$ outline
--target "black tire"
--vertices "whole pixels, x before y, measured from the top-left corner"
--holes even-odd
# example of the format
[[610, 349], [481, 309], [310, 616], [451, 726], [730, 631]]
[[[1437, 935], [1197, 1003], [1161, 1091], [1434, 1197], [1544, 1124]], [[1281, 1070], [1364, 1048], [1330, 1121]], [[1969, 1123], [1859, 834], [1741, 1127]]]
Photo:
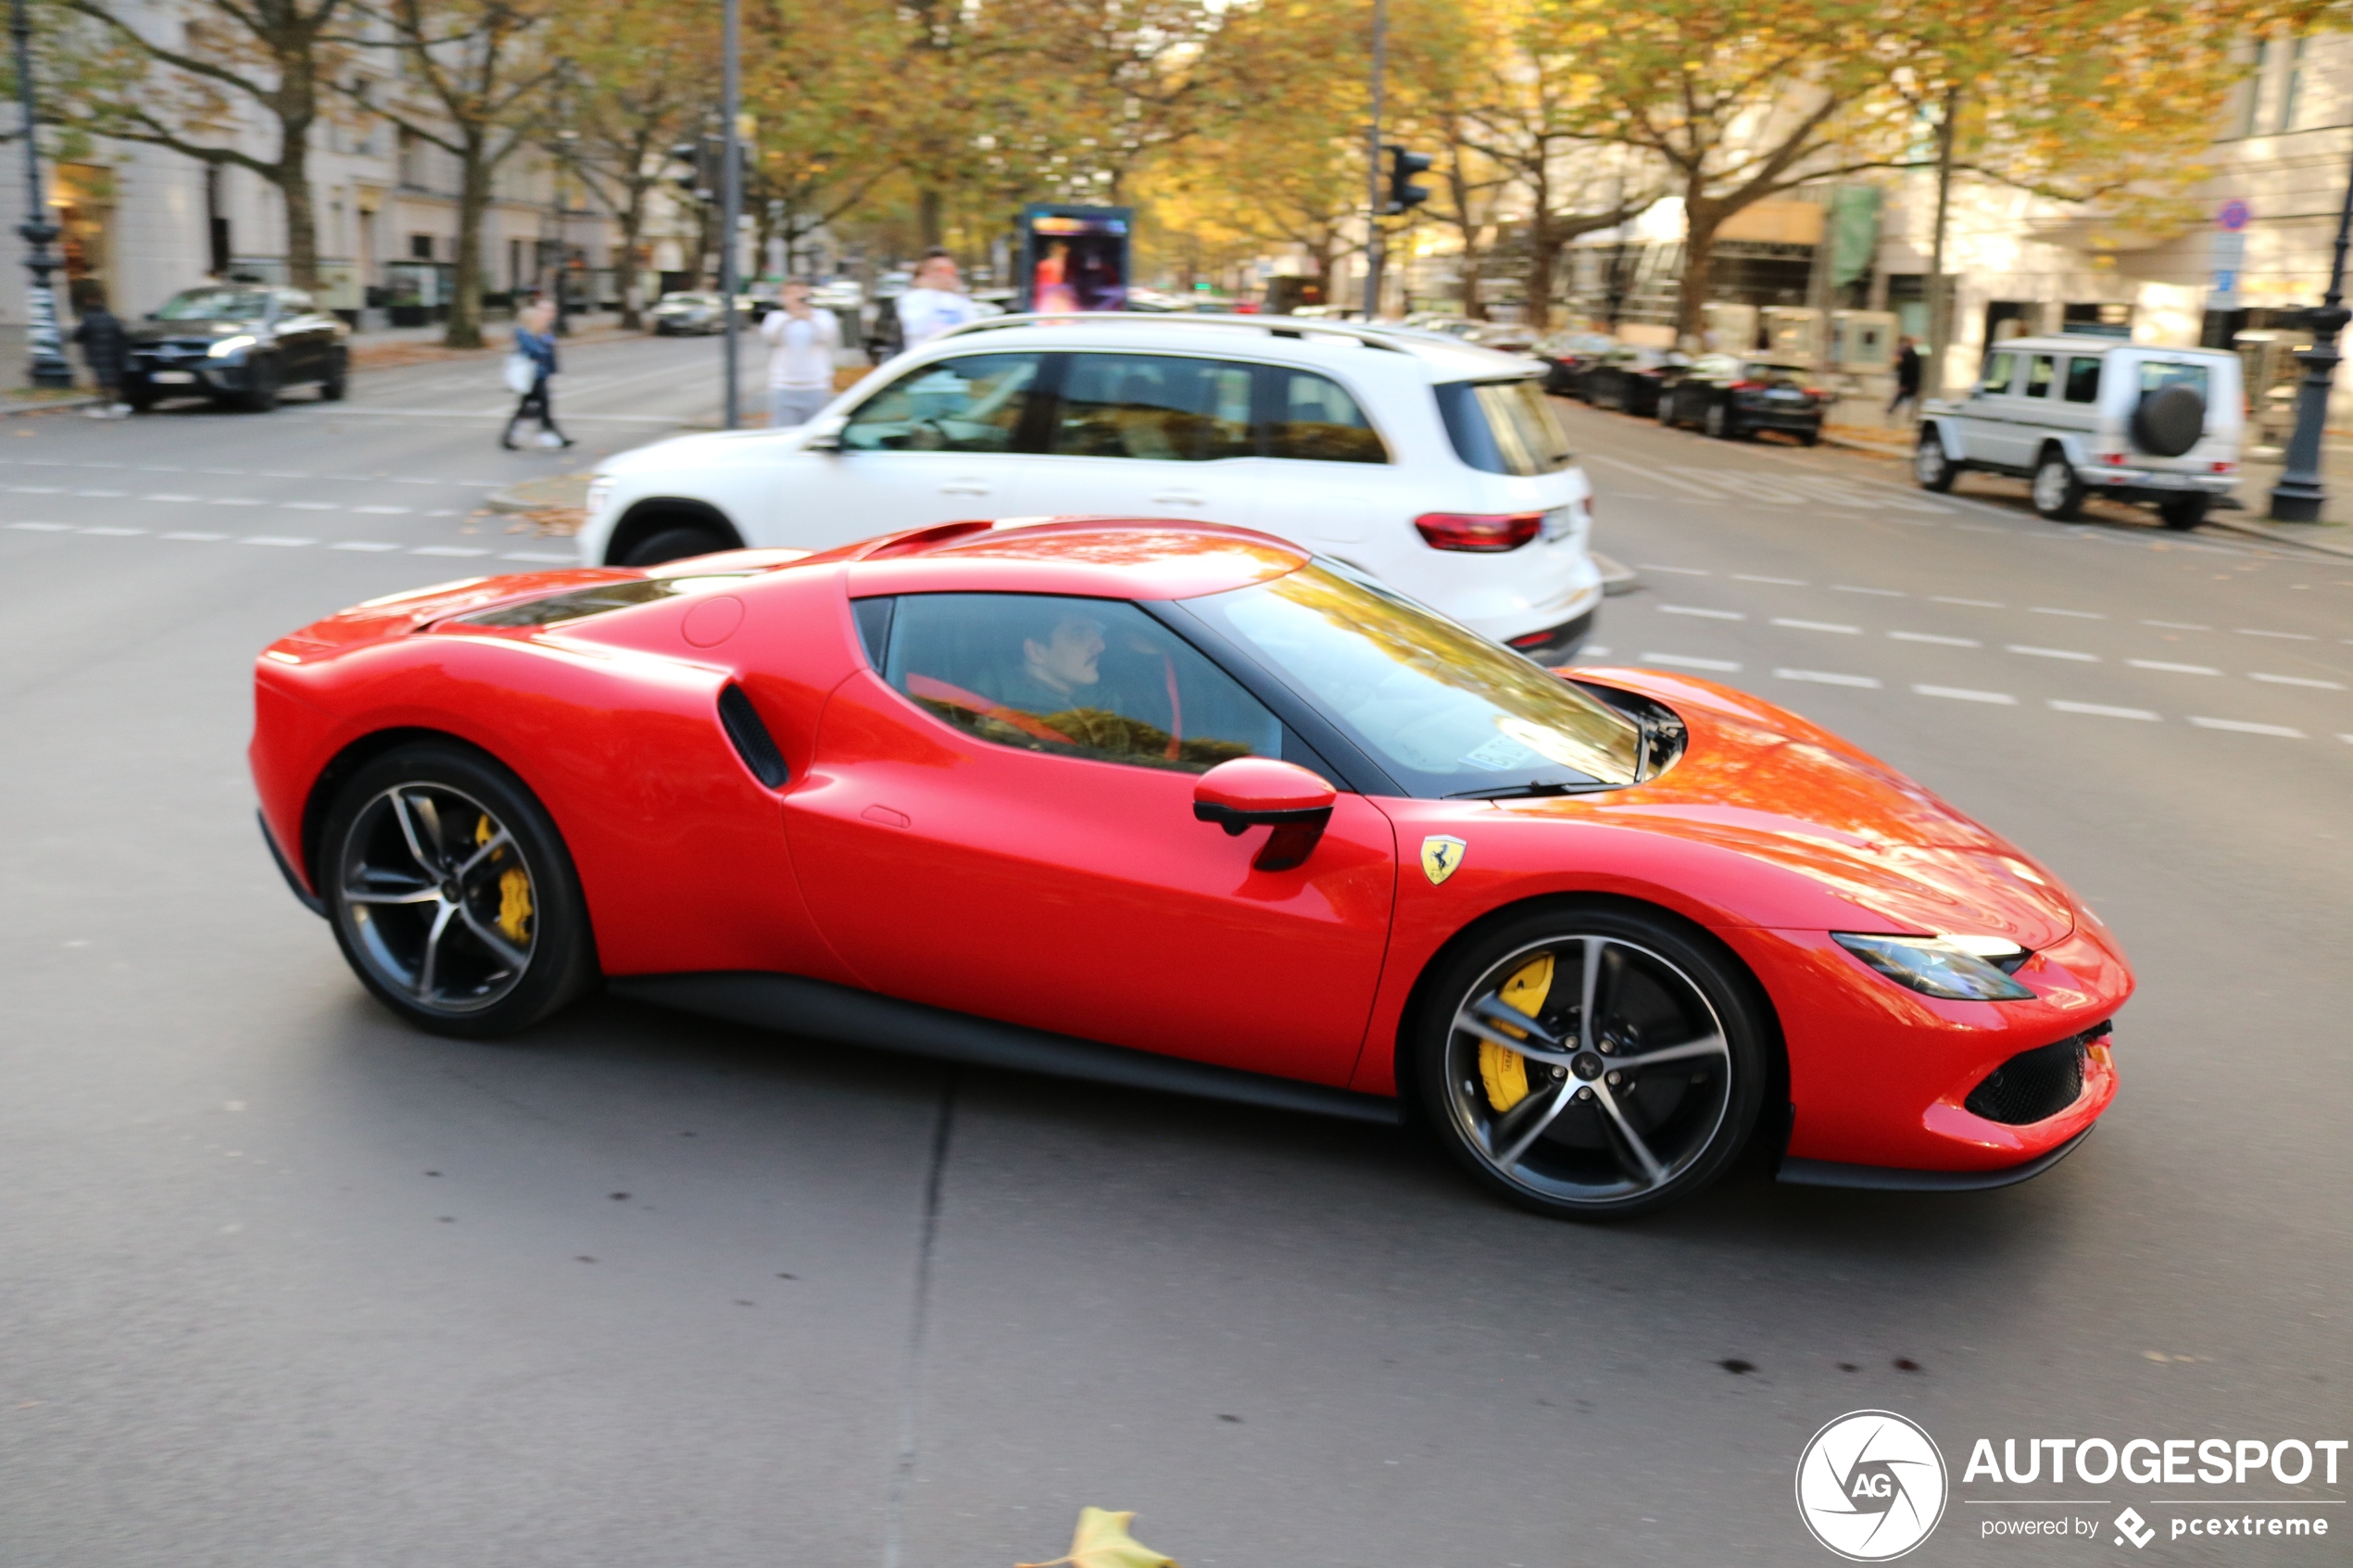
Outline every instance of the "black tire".
[[2038, 514], [2051, 521], [2071, 521], [2079, 515], [2086, 494], [2084, 485], [2063, 453], [2055, 446], [2044, 449], [2030, 482], [2032, 501]]
[[2185, 531], [2195, 529], [2206, 520], [2209, 510], [2210, 497], [2202, 493], [2166, 500], [2158, 504], [2157, 509], [2163, 524], [2168, 530]]
[[[1410, 1038], [1405, 1077], [1417, 1121], [1476, 1182], [1517, 1205], [1554, 1218], [1622, 1219], [1683, 1200], [1719, 1178], [1747, 1146], [1766, 1097], [1771, 1057], [1768, 1010], [1744, 969], [1704, 934], [1642, 906], [1615, 900], [1562, 900], [1503, 920], [1460, 947], [1428, 979]], [[1561, 1048], [1550, 1063], [1523, 1055], [1482, 1009], [1511, 995]], [[1593, 1031], [1581, 1021], [1587, 965], [1594, 965]], [[1541, 986], [1523, 984], [1541, 965]], [[1485, 1036], [1462, 1026], [1476, 1021]]]
[[238, 397], [239, 406], [249, 412], [267, 413], [277, 408], [281, 385], [280, 369], [274, 358], [258, 357], [247, 362], [248, 385]]
[[327, 374], [319, 384], [319, 395], [321, 401], [337, 402], [344, 401], [347, 394], [348, 368], [348, 356], [338, 352], [333, 358]]
[[1938, 494], [1950, 493], [1957, 477], [1958, 470], [1945, 452], [1940, 437], [1933, 427], [1923, 428], [1917, 445], [1913, 463], [1916, 481], [1921, 488]]
[[1705, 433], [1714, 439], [1739, 439], [1740, 433], [1728, 407], [1721, 402], [1711, 401], [1706, 406], [1702, 421]]
[[688, 524], [661, 529], [631, 546], [615, 564], [632, 567], [647, 567], [737, 547], [736, 542], [707, 527]]
[[522, 782], [487, 757], [452, 744], [425, 742], [400, 746], [362, 766], [342, 787], [326, 815], [319, 853], [318, 885], [343, 956], [371, 992], [407, 1021], [437, 1033], [471, 1037], [510, 1035], [552, 1014], [593, 984], [598, 974], [592, 934], [573, 864], [551, 820]]
[[1809, 447], [1818, 446], [1822, 437], [1818, 431], [1796, 432], [1796, 438], [1801, 445]]
[[152, 409], [159, 399], [149, 385], [126, 383], [121, 389], [121, 401], [133, 414], [145, 413]]
[[1657, 406], [1657, 417], [1662, 426], [1668, 429], [1677, 428], [1678, 422], [1674, 414], [1677, 399], [1670, 390], [1662, 390]]

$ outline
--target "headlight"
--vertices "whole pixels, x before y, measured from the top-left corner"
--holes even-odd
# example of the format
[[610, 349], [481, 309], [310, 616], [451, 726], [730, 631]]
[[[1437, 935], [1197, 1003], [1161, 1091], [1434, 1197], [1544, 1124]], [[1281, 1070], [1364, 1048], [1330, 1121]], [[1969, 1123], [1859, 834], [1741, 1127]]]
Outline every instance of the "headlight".
[[207, 355], [211, 358], [224, 358], [254, 345], [257, 338], [247, 334], [236, 334], [220, 340], [211, 345]]
[[1989, 960], [2024, 954], [2016, 945], [1994, 939], [1968, 937], [1902, 937], [1833, 932], [1833, 939], [1882, 976], [1917, 992], [1940, 998], [1975, 1000], [2032, 999], [2035, 995]]

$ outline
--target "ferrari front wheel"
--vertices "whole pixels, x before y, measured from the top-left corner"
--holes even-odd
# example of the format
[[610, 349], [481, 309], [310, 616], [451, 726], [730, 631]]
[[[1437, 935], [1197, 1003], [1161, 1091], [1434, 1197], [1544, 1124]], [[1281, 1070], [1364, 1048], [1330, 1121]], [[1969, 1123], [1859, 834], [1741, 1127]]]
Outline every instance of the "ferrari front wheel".
[[399, 747], [362, 766], [334, 798], [322, 834], [320, 879], [339, 947], [368, 989], [409, 1021], [438, 1032], [472, 1036], [497, 1036], [527, 1027], [571, 1000], [595, 978], [593, 946], [575, 873], [553, 822], [522, 783], [489, 759], [453, 746], [424, 744]]
[[1490, 932], [1453, 958], [1432, 983], [1414, 1042], [1413, 1076], [1423, 1120], [1452, 1158], [1483, 1185], [1524, 1207], [1556, 1217], [1617, 1219], [1689, 1198], [1722, 1175], [1750, 1136], [1763, 1099], [1768, 1056], [1761, 1003], [1730, 959], [1676, 923], [1626, 906], [1597, 904], [1535, 910]]

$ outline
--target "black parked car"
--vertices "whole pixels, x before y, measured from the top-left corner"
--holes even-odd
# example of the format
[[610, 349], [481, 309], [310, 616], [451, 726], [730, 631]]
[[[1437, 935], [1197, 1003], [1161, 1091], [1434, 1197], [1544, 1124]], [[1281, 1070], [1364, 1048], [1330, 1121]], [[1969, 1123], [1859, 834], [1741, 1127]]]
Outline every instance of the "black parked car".
[[1674, 383], [1684, 372], [1690, 361], [1680, 352], [1649, 347], [1622, 345], [1604, 351], [1585, 364], [1569, 381], [1570, 395], [1579, 396], [1596, 408], [1645, 416], [1657, 414], [1662, 389]]
[[346, 324], [300, 290], [259, 284], [230, 283], [183, 290], [130, 331], [131, 347], [121, 389], [122, 400], [140, 412], [170, 396], [197, 395], [256, 411], [271, 410], [287, 385], [316, 384], [323, 400], [341, 400], [346, 393], [349, 359]]
[[1529, 352], [1548, 365], [1544, 386], [1547, 393], [1575, 396], [1584, 370], [1604, 353], [1618, 346], [1616, 339], [1604, 333], [1569, 331], [1558, 332], [1538, 339]]
[[1670, 427], [1698, 425], [1711, 437], [1745, 440], [1767, 429], [1790, 433], [1806, 446], [1818, 444], [1831, 397], [1808, 383], [1812, 373], [1807, 368], [1726, 355], [1711, 355], [1701, 358], [1680, 377], [1659, 409], [1660, 420]]

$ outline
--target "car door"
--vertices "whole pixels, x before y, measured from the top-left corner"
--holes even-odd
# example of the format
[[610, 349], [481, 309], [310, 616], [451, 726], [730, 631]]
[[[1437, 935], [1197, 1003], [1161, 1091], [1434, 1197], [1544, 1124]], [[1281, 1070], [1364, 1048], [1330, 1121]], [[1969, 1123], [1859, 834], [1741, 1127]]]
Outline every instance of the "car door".
[[1394, 834], [1385, 816], [1359, 795], [1340, 794], [1324, 834], [1303, 865], [1277, 872], [1252, 869], [1262, 833], [1232, 837], [1191, 812], [1196, 774], [1232, 756], [1278, 755], [1317, 765], [1251, 692], [1139, 607], [1123, 601], [961, 592], [860, 601], [859, 616], [883, 667], [851, 676], [827, 700], [809, 775], [786, 802], [786, 832], [804, 896], [828, 942], [863, 983], [889, 996], [1110, 1044], [1338, 1085], [1347, 1081], [1361, 1044], [1387, 938], [1395, 875]]
[[1271, 365], [1260, 368], [1259, 404], [1265, 478], [1255, 527], [1371, 569], [1371, 557], [1385, 556], [1416, 508], [1416, 496], [1402, 483], [1389, 445], [1356, 396], [1330, 375], [1302, 368]]
[[1967, 457], [1971, 460], [2020, 468], [2029, 461], [2025, 427], [2019, 422], [2022, 412], [2015, 390], [2025, 355], [2007, 349], [1994, 349], [1986, 354], [1980, 377], [1962, 406]]
[[1053, 356], [1054, 397], [1042, 453], [1029, 467], [1031, 506], [1038, 513], [1165, 517], [1250, 526], [1257, 514], [1261, 474], [1252, 419], [1255, 371], [1249, 364], [1219, 358], [1123, 352], [1074, 352]]
[[837, 438], [837, 450], [797, 450], [777, 466], [770, 528], [758, 544], [826, 547], [882, 533], [966, 519], [995, 519], [1025, 510], [1026, 452], [1034, 452], [1045, 405], [1038, 394], [1044, 356], [1035, 352], [975, 352], [913, 366], [851, 411]]
[[288, 384], [320, 379], [325, 371], [325, 345], [329, 336], [325, 317], [318, 311], [310, 295], [299, 290], [275, 290], [273, 334], [278, 345], [282, 380]]

